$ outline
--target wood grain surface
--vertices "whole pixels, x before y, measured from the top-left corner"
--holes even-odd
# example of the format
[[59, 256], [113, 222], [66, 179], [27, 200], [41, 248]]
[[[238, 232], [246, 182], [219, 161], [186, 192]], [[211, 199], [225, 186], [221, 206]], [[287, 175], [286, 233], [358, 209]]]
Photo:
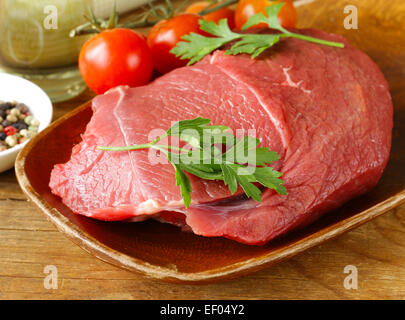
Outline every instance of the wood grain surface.
[[[119, 269], [101, 261], [86, 253], [57, 231], [50, 222], [26, 200], [16, 181], [14, 172], [10, 170], [0, 175], [0, 299], [240, 299], [405, 299], [405, 206], [399, 207], [374, 220], [327, 243], [310, 250], [289, 260], [248, 276], [222, 283], [198, 286], [169, 284], [147, 279], [140, 275]], [[297, 1], [300, 27], [315, 27], [347, 35], [357, 47], [365, 50], [380, 66], [388, 79], [396, 108], [405, 108], [405, 52], [399, 49], [398, 42], [405, 43], [405, 3], [401, 0], [391, 1], [389, 6], [382, 0], [370, 1], [366, 0], [334, 1]], [[343, 29], [344, 7], [349, 4], [356, 5], [359, 15], [359, 30], [347, 30]], [[55, 105], [55, 119], [91, 98], [92, 94], [87, 91], [76, 99]], [[358, 290], [349, 290], [344, 288], [344, 268], [348, 265], [354, 265], [358, 271]], [[44, 267], [54, 265], [58, 271], [58, 289], [44, 289]], [[397, 42], [396, 47], [391, 47], [392, 42]], [[341, 20], [341, 25], [335, 22]]]

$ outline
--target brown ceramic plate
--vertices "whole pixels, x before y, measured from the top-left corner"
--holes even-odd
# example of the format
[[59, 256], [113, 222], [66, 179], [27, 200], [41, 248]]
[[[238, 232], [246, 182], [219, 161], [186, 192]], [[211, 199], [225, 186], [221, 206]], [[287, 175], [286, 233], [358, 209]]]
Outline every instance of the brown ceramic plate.
[[176, 227], [152, 221], [147, 221], [138, 223], [102, 222], [74, 214], [63, 204], [59, 198], [51, 194], [48, 184], [51, 170], [54, 164], [64, 162], [69, 159], [72, 146], [78, 142], [92, 114], [89, 102], [59, 119], [33, 139], [20, 153], [16, 162], [16, 172], [20, 185], [30, 200], [55, 224], [57, 228], [85, 250], [105, 261], [132, 271], [140, 271], [148, 276], [165, 280], [190, 283], [209, 282], [236, 277], [274, 264], [319, 244], [378, 216], [405, 201], [405, 168], [404, 164], [405, 150], [405, 51], [401, 49], [405, 40], [405, 29], [403, 25], [405, 6], [402, 0], [390, 2], [389, 10], [385, 10], [385, 1], [349, 1], [357, 6], [359, 15], [359, 30], [345, 30], [343, 25], [345, 1], [331, 1], [306, 1], [306, 4], [298, 7], [299, 19], [306, 23], [300, 27], [311, 26], [346, 35], [356, 45], [365, 51], [380, 65], [390, 84], [395, 107], [395, 123], [391, 156], [388, 165], [378, 186], [365, 196], [352, 200], [337, 211], [331, 212], [309, 227], [286, 235], [260, 247], [243, 245], [223, 238], [206, 238], [182, 232]]

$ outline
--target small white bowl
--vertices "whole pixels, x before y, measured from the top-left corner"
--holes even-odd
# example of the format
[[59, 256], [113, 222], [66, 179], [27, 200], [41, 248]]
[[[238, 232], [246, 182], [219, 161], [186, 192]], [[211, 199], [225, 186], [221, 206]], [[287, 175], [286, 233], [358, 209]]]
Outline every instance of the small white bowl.
[[[48, 126], [52, 120], [53, 111], [52, 102], [43, 90], [33, 83], [25, 79], [12, 75], [4, 73], [0, 73], [0, 101], [8, 102], [13, 101], [24, 103], [35, 118], [39, 120], [40, 123], [38, 131], [39, 132]], [[0, 151], [0, 172], [13, 168], [15, 160], [19, 152], [28, 141], [4, 151]]]

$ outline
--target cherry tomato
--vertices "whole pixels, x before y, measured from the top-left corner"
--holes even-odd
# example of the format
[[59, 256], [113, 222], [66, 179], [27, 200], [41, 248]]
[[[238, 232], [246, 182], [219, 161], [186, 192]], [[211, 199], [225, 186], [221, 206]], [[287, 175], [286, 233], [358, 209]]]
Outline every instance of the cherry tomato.
[[[266, 15], [265, 8], [266, 7], [282, 2], [285, 3], [278, 15], [278, 19], [281, 25], [285, 28], [295, 28], [296, 24], [296, 11], [293, 5], [291, 0], [277, 0], [273, 1], [267, 0], [239, 0], [235, 13], [235, 25], [237, 29], [241, 29], [248, 20], [250, 16], [261, 12]], [[258, 28], [267, 27], [267, 25], [261, 23], [251, 27], [252, 28]]]
[[[208, 14], [204, 15], [203, 18], [208, 21], [212, 21], [216, 23], [220, 20], [224, 18], [228, 20], [228, 24], [230, 29], [232, 29], [235, 27], [234, 20], [234, 10], [231, 9], [227, 7], [220, 9]], [[190, 5], [186, 10], [185, 12], [188, 13], [193, 13], [197, 14], [203, 10], [203, 9], [209, 5], [209, 1], [201, 1]]]
[[121, 85], [127, 85], [133, 87], [147, 84], [151, 78], [153, 70], [153, 62], [151, 53], [143, 36], [134, 31], [127, 29], [118, 28], [103, 31], [87, 41], [83, 46], [79, 55], [79, 69], [82, 76], [88, 87], [96, 93], [101, 94], [111, 88]]
[[187, 60], [181, 60], [169, 51], [180, 41], [183, 36], [192, 32], [200, 34], [204, 34], [199, 25], [200, 16], [188, 13], [184, 13], [170, 19], [161, 21], [154, 26], [149, 33], [147, 38], [147, 42], [151, 50], [154, 63], [157, 70], [164, 74], [176, 68], [184, 66], [187, 64]]

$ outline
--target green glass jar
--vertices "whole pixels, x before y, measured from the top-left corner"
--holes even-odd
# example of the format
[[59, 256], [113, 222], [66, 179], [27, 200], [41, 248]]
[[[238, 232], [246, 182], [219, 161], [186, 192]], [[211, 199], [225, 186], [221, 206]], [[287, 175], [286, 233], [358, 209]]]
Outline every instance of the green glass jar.
[[67, 100], [81, 93], [86, 87], [79, 73], [77, 65], [78, 56], [81, 46], [91, 35], [70, 38], [69, 34], [72, 29], [86, 22], [85, 15], [89, 16], [89, 8], [92, 8], [96, 16], [103, 19], [108, 17], [115, 6], [120, 14], [129, 12], [151, 0], [0, 0], [0, 72], [6, 72], [21, 76], [39, 85], [50, 97], [53, 102], [57, 102]]
[[0, 67], [1, 71], [18, 75], [28, 79], [36, 83], [45, 90], [54, 102], [66, 100], [75, 96], [84, 90], [86, 86], [82, 80], [77, 67], [77, 60], [80, 49], [87, 37], [70, 38], [69, 33], [72, 28], [84, 22], [84, 16], [87, 12], [89, 1], [83, 0], [0, 0]]

